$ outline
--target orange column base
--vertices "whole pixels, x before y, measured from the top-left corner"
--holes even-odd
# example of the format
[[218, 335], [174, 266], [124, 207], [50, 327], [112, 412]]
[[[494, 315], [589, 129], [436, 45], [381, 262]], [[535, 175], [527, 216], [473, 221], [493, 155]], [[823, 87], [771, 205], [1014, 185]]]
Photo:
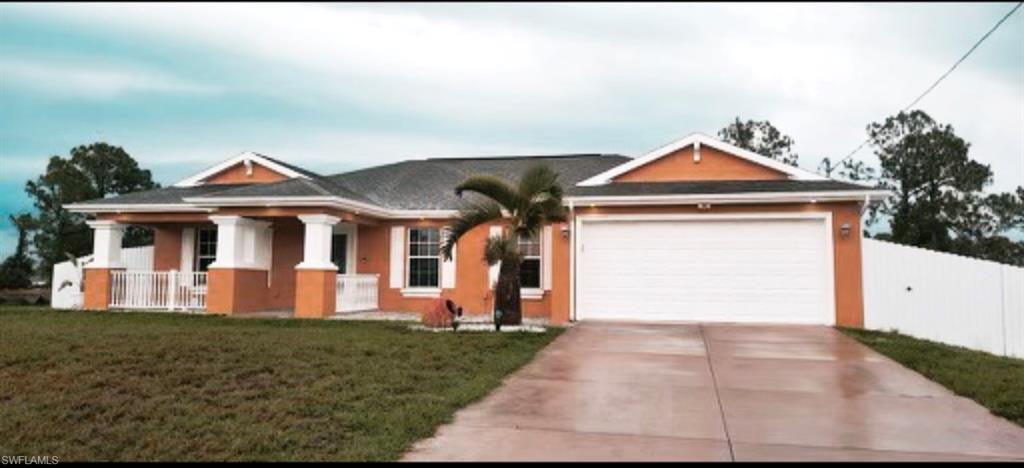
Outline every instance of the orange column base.
[[267, 272], [262, 270], [211, 268], [208, 272], [207, 295], [207, 302], [206, 309], [208, 313], [229, 315], [257, 311], [266, 309], [267, 283]]
[[337, 271], [331, 270], [297, 269], [295, 288], [296, 294], [295, 301], [294, 318], [321, 318], [328, 317], [336, 313], [336, 291]]
[[83, 304], [83, 308], [89, 310], [105, 310], [109, 308], [111, 297], [111, 272], [116, 269], [104, 268], [85, 268], [83, 279], [84, 283]]

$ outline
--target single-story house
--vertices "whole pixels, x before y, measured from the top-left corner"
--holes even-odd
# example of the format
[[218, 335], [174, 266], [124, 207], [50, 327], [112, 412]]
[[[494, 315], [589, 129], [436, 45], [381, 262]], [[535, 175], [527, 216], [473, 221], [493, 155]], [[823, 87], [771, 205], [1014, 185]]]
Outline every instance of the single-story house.
[[[295, 317], [322, 318], [352, 310], [421, 311], [436, 297], [451, 298], [472, 314], [489, 314], [497, 268], [485, 264], [482, 251], [487, 237], [501, 231], [501, 225], [480, 226], [458, 242], [452, 260], [444, 260], [438, 253], [446, 223], [467, 200], [456, 197], [453, 188], [471, 174], [494, 174], [513, 179], [532, 164], [545, 163], [558, 172], [565, 188], [569, 220], [545, 227], [537, 239], [520, 239], [523, 254], [522, 279], [524, 316], [546, 318], [552, 323], [585, 320], [711, 321], [862, 325], [861, 217], [866, 207], [888, 195], [883, 189], [829, 179], [700, 134], [694, 134], [635, 158], [611, 154], [582, 154], [409, 160], [327, 176], [257, 153], [243, 153], [168, 187], [68, 205], [69, 210], [94, 216], [88, 223], [95, 230], [94, 259], [84, 274], [85, 308], [185, 308], [220, 314], [238, 314], [266, 310], [291, 311]], [[143, 225], [155, 231], [153, 271], [124, 271], [120, 259], [121, 234], [125, 225]]]

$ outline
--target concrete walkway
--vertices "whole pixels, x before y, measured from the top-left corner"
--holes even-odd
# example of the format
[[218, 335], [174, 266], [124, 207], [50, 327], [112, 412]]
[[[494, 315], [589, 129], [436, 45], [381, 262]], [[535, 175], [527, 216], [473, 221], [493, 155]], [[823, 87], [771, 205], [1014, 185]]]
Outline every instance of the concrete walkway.
[[435, 436], [417, 443], [405, 460], [872, 460], [979, 460], [1024, 459], [1024, 430], [886, 358], [825, 326], [660, 325], [583, 323], [573, 327], [485, 399], [458, 412], [453, 423], [440, 427]]

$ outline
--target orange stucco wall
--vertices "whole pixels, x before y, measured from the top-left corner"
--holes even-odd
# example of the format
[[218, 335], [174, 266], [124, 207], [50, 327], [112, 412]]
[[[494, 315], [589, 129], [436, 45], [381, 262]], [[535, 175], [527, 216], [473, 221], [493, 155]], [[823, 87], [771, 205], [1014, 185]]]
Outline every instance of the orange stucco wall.
[[703, 145], [700, 151], [701, 158], [700, 162], [693, 161], [693, 147], [689, 146], [634, 169], [615, 178], [613, 182], [683, 181], [690, 180], [762, 180], [783, 179], [787, 176], [780, 172]]
[[175, 270], [181, 270], [181, 240], [182, 230], [184, 226], [175, 224], [169, 225], [156, 225], [152, 226], [154, 237], [153, 269], [158, 271]]
[[[379, 309], [386, 311], [422, 311], [431, 305], [432, 298], [410, 297], [403, 296], [400, 288], [390, 288], [390, 238], [392, 226], [414, 227], [419, 226], [444, 227], [446, 220], [423, 220], [403, 223], [390, 223], [372, 226], [360, 225], [358, 231], [358, 254], [356, 269], [358, 273], [379, 274]], [[451, 299], [463, 307], [465, 313], [477, 315], [489, 313], [492, 307], [492, 291], [489, 284], [489, 268], [483, 257], [484, 246], [490, 227], [485, 225], [473, 229], [460, 240], [456, 248], [456, 275], [455, 288], [442, 290], [442, 297]], [[550, 315], [553, 299], [557, 294], [553, 291], [546, 291], [541, 299], [523, 299], [523, 314], [529, 317], [546, 317]], [[559, 266], [552, 264], [553, 270], [558, 270]], [[553, 245], [552, 251], [559, 249]], [[557, 279], [557, 275], [553, 273], [552, 277]]]
[[83, 307], [88, 310], [102, 310], [107, 309], [110, 303], [111, 293], [111, 269], [101, 268], [86, 268], [84, 271], [83, 283], [84, 281], [83, 302]]
[[[300, 298], [310, 295], [312, 305], [306, 309], [321, 314], [333, 299], [325, 297], [325, 272], [297, 288], [296, 280], [304, 276], [293, 269], [302, 260], [303, 224], [293, 217], [273, 217], [273, 224], [273, 265], [270, 272], [251, 270], [211, 270], [209, 279], [208, 310], [217, 313], [243, 312], [273, 309], [294, 309]], [[600, 214], [679, 213], [700, 214], [829, 211], [832, 216], [836, 319], [838, 324], [848, 326], [863, 326], [863, 306], [861, 277], [860, 202], [835, 203], [762, 205], [714, 205], [707, 211], [699, 211], [693, 206], [578, 207], [573, 214]], [[397, 225], [408, 227], [421, 226], [443, 227], [447, 220], [423, 220], [383, 222], [379, 224], [360, 224], [357, 229], [356, 272], [379, 274], [379, 309], [386, 311], [422, 311], [431, 304], [431, 298], [404, 297], [399, 288], [390, 288], [390, 243], [391, 227]], [[463, 237], [457, 247], [456, 288], [442, 290], [442, 295], [459, 303], [470, 314], [489, 313], [493, 293], [488, 284], [488, 267], [483, 259], [483, 249], [490, 226], [479, 226]], [[563, 323], [571, 319], [571, 286], [570, 239], [562, 237], [562, 224], [555, 224], [551, 229], [552, 288], [539, 300], [523, 300], [524, 316], [547, 316], [552, 323]], [[156, 226], [154, 266], [158, 269], [177, 268], [180, 260], [180, 230], [182, 226], [196, 224], [164, 224]], [[105, 308], [109, 300], [109, 274], [102, 270], [86, 270], [86, 307]], [[848, 223], [852, 232], [847, 236], [840, 236], [840, 227]]]
[[[575, 215], [592, 214], [660, 214], [677, 213], [700, 214], [745, 213], [832, 212], [833, 259], [834, 265], [834, 288], [837, 324], [842, 326], [863, 327], [863, 298], [862, 293], [861, 256], [860, 202], [837, 203], [761, 205], [717, 205], [706, 211], [698, 211], [695, 206], [639, 207], [586, 207], [575, 210]], [[840, 227], [847, 222], [851, 229], [850, 234], [845, 237], [840, 234]]]
[[302, 262], [304, 228], [300, 220], [288, 218], [274, 218], [273, 223], [272, 267], [270, 273], [270, 284], [268, 288], [267, 309], [290, 309], [294, 306], [296, 281], [295, 266]]
[[[842, 203], [755, 205], [715, 205], [708, 211], [698, 211], [695, 206], [577, 208], [574, 214], [681, 213], [699, 214], [706, 213], [744, 213], [826, 211], [832, 213], [835, 310], [837, 324], [845, 326], [863, 326], [863, 314], [861, 260], [860, 202]], [[483, 247], [490, 226], [480, 226], [464, 236], [458, 245], [456, 272], [456, 289], [442, 291], [443, 296], [452, 299], [474, 314], [487, 313], [491, 307], [491, 291], [488, 284], [488, 268], [483, 259]], [[389, 273], [390, 233], [392, 224], [359, 227], [357, 272], [379, 274], [380, 310], [420, 311], [429, 306], [430, 299], [403, 297], [399, 289], [389, 288]], [[562, 224], [552, 225], [552, 289], [540, 300], [523, 300], [525, 316], [547, 316], [552, 323], [565, 323], [571, 319], [570, 240], [561, 235]], [[444, 226], [443, 220], [427, 220], [400, 224], [406, 226]], [[851, 230], [848, 236], [840, 236], [840, 226], [849, 223]]]
[[[832, 213], [835, 310], [837, 324], [845, 326], [863, 326], [863, 310], [861, 268], [860, 204], [856, 202], [840, 203], [765, 205], [718, 205], [707, 211], [699, 211], [693, 206], [641, 207], [602, 207], [577, 209], [575, 214], [680, 213], [744, 213], [826, 211]], [[491, 308], [491, 290], [488, 284], [488, 268], [483, 259], [483, 246], [490, 227], [482, 225], [464, 236], [458, 245], [456, 272], [456, 288], [443, 290], [442, 295], [459, 303], [470, 314], [488, 313]], [[379, 275], [379, 302], [381, 311], [420, 311], [429, 306], [431, 299], [404, 297], [399, 289], [389, 287], [390, 228], [393, 224], [375, 226], [359, 226], [357, 272], [362, 273], [375, 273]], [[552, 288], [539, 300], [523, 300], [524, 316], [547, 316], [552, 323], [565, 323], [571, 319], [570, 240], [561, 235], [561, 224], [555, 224], [552, 230]], [[443, 226], [441, 219], [400, 224], [406, 226]], [[842, 224], [850, 224], [851, 231], [847, 237], [839, 235]]]
[[333, 315], [336, 311], [336, 284], [337, 272], [333, 270], [304, 270], [295, 270], [296, 282], [294, 316], [300, 318], [323, 318]]
[[279, 181], [287, 179], [287, 177], [277, 172], [256, 163], [252, 163], [252, 169], [251, 174], [248, 174], [244, 164], [240, 163], [215, 174], [206, 179], [206, 184], [227, 184], [250, 183], [266, 183]]
[[267, 272], [260, 270], [238, 269], [210, 269], [208, 273], [207, 309], [208, 313], [233, 314], [258, 311], [267, 309], [266, 297], [268, 292], [267, 283]]

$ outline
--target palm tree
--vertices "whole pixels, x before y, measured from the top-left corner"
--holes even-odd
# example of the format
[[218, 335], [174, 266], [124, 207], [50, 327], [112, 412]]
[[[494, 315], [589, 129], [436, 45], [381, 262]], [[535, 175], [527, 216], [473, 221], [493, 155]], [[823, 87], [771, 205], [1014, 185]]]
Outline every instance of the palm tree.
[[464, 192], [474, 192], [484, 197], [483, 201], [474, 201], [462, 208], [448, 227], [448, 233], [440, 250], [445, 259], [450, 259], [453, 247], [461, 237], [474, 228], [498, 220], [504, 221], [505, 227], [501, 235], [487, 238], [484, 259], [488, 265], [500, 264], [494, 299], [495, 309], [501, 311], [500, 323], [504, 325], [516, 325], [521, 323], [520, 266], [519, 238], [535, 238], [546, 223], [565, 221], [566, 215], [562, 202], [563, 189], [558, 180], [558, 174], [546, 165], [535, 165], [525, 170], [517, 182], [491, 175], [472, 175], [455, 188], [455, 194], [461, 197]]

